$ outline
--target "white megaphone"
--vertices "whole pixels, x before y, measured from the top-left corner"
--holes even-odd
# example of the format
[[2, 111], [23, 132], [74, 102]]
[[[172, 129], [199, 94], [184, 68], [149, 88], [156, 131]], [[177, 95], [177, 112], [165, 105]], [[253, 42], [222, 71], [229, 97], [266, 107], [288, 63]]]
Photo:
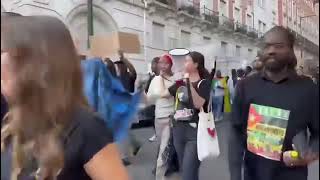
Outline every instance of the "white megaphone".
[[190, 52], [189, 50], [182, 48], [177, 48], [169, 51], [169, 53], [172, 57], [174, 62], [172, 63], [174, 64], [173, 66], [174, 78], [177, 79], [182, 79], [184, 74], [184, 65], [186, 54], [187, 56]]

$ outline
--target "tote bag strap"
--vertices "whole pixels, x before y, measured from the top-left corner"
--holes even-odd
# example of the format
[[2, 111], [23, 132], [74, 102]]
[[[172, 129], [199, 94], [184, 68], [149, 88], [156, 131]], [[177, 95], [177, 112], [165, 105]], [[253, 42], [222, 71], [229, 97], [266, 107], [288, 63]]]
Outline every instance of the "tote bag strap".
[[178, 92], [176, 92], [175, 101], [175, 111], [177, 111], [178, 105]]
[[[208, 113], [211, 113], [212, 111], [212, 101], [213, 93], [210, 89], [210, 93], [208, 105], [207, 107]], [[198, 84], [197, 86], [198, 90], [199, 90], [201, 83], [206, 79], [202, 79]], [[201, 107], [200, 111], [204, 111], [203, 107], [202, 109]]]

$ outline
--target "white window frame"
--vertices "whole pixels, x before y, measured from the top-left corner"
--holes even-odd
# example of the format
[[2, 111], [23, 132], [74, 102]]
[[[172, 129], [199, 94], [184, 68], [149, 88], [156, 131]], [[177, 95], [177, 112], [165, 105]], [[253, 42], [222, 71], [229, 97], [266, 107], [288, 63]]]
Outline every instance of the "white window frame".
[[[161, 24], [162, 23], [153, 22], [152, 25], [152, 43], [155, 48], [164, 49], [165, 49], [165, 25]], [[155, 29], [155, 27], [161, 28], [162, 29], [162, 33], [160, 29], [158, 30]], [[162, 37], [162, 38], [160, 37], [161, 35]]]
[[227, 4], [225, 0], [220, 0], [219, 5], [219, 14], [221, 14], [223, 16], [227, 17], [228, 15]]
[[207, 42], [211, 42], [212, 38], [207, 36], [203, 36], [203, 41]]
[[234, 7], [234, 19], [237, 21], [235, 22], [241, 23], [241, 11], [238, 7]]
[[224, 41], [221, 41], [220, 45], [221, 43], [220, 47], [221, 45], [220, 49], [221, 47], [221, 51], [225, 57], [226, 56], [228, 55], [228, 43]]
[[265, 9], [266, 4], [266, 0], [258, 0], [258, 6], [261, 8]]
[[[185, 31], [186, 30], [181, 30], [181, 36], [180, 40], [181, 44], [180, 43], [181, 47], [186, 48], [190, 48], [191, 44], [191, 32]], [[184, 37], [183, 38], [183, 34], [190, 36], [188, 38], [188, 39]]]
[[249, 48], [248, 49], [248, 56], [251, 57], [252, 57], [253, 53], [253, 49]]
[[247, 23], [248, 28], [249, 27], [253, 27], [253, 20], [252, 15], [248, 14], [246, 15]]
[[241, 55], [241, 46], [237, 45], [236, 44], [235, 56], [236, 56], [240, 57]]

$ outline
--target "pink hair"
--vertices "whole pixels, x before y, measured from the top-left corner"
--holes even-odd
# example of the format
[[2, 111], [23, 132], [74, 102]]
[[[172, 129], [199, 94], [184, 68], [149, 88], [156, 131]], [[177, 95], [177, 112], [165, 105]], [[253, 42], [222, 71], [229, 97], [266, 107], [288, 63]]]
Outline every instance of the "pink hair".
[[171, 55], [167, 54], [164, 55], [160, 58], [164, 58], [162, 59], [167, 60], [165, 61], [171, 65], [173, 65], [173, 59]]

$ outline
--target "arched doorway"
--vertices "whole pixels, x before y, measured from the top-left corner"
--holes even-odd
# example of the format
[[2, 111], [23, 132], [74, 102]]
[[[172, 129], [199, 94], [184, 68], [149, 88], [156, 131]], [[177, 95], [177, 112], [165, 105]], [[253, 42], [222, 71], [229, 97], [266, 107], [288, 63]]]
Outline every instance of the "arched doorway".
[[[79, 51], [86, 51], [87, 49], [87, 42], [88, 36], [87, 29], [88, 31], [87, 24], [87, 6], [86, 4], [82, 4], [72, 9], [67, 16], [66, 21], [69, 27], [74, 39], [75, 39], [76, 45]], [[93, 15], [94, 33], [95, 35], [104, 34], [118, 30], [117, 24], [116, 23], [110, 14], [105, 10], [102, 7], [94, 5], [93, 8]]]

